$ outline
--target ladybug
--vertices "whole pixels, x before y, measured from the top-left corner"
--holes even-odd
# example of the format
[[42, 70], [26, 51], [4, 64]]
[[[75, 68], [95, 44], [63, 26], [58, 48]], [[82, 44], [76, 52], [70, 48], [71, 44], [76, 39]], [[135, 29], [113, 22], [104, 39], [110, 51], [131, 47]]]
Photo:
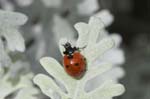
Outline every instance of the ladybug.
[[72, 47], [70, 43], [68, 42], [64, 45], [63, 45], [65, 49], [66, 50], [62, 53], [64, 54], [63, 61], [64, 68], [67, 73], [74, 78], [80, 79], [85, 74], [86, 68], [86, 60], [84, 56], [80, 53], [80, 49], [76, 47]]

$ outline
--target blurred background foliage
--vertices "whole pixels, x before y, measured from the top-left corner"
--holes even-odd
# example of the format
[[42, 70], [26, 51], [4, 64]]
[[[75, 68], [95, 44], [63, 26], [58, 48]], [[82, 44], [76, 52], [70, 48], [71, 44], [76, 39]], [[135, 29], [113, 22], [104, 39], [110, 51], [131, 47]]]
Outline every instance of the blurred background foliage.
[[115, 19], [114, 23], [108, 28], [110, 32], [111, 31], [119, 33], [122, 35], [123, 39], [122, 47], [124, 48], [125, 52], [126, 59], [126, 63], [123, 65], [126, 72], [126, 75], [121, 81], [125, 84], [126, 88], [126, 93], [119, 98], [120, 99], [149, 99], [150, 97], [150, 49], [150, 23], [150, 1], [148, 0], [100, 0], [100, 3], [103, 8], [109, 8], [109, 9], [113, 14], [115, 18]]

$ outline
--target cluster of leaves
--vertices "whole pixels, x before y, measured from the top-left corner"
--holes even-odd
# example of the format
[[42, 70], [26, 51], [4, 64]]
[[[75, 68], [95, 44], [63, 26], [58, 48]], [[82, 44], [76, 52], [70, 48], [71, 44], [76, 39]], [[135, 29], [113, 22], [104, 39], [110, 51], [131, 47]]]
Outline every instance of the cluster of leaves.
[[[87, 89], [91, 91], [86, 91], [85, 88], [87, 82], [99, 75], [101, 75], [105, 72], [106, 72], [110, 69], [112, 65], [108, 63], [100, 64], [94, 64], [98, 57], [99, 57], [107, 51], [114, 46], [114, 42], [112, 38], [110, 37], [106, 37], [101, 40], [97, 42], [98, 35], [103, 35], [103, 32], [101, 31], [104, 27], [103, 23], [99, 18], [95, 17], [91, 17], [88, 24], [84, 23], [77, 23], [75, 26], [76, 30], [78, 31], [79, 35], [78, 39], [76, 43], [76, 46], [80, 47], [87, 46], [81, 53], [86, 57], [87, 61], [87, 70], [85, 76], [79, 80], [77, 80], [67, 75], [67, 73], [63, 70], [63, 66], [62, 66], [54, 59], [50, 57], [46, 57], [41, 59], [40, 62], [41, 64], [48, 73], [54, 77], [54, 79], [51, 78], [43, 74], [38, 74], [34, 79], [34, 83], [35, 83], [41, 88], [42, 92], [53, 99], [55, 99], [57, 94], [63, 99], [100, 99], [98, 98], [104, 99], [113, 98], [111, 97], [117, 96], [123, 93], [124, 89], [123, 85], [115, 83], [112, 79], [107, 80], [103, 81], [100, 86], [92, 90], [91, 89]], [[68, 39], [61, 39], [60, 42], [60, 50], [62, 54], [64, 50], [64, 49], [61, 45], [65, 43]], [[62, 89], [62, 85], [64, 86]]]
[[[103, 10], [95, 14], [90, 20], [88, 24], [84, 23], [78, 23], [74, 26], [78, 32], [79, 36], [76, 43], [76, 46], [81, 47], [88, 45], [86, 49], [82, 53], [87, 59], [88, 70], [84, 78], [80, 80], [76, 80], [68, 76], [64, 71], [61, 65], [57, 61], [52, 58], [47, 57], [41, 59], [41, 63], [48, 73], [54, 77], [54, 79], [42, 74], [37, 75], [34, 79], [35, 83], [40, 86], [41, 90], [49, 97], [54, 98], [60, 96], [65, 99], [67, 98], [80, 99], [97, 99], [100, 97], [104, 99], [119, 95], [123, 93], [124, 89], [122, 85], [116, 83], [118, 79], [124, 76], [124, 72], [120, 65], [124, 62], [124, 58], [123, 51], [119, 47], [121, 41], [121, 37], [117, 34], [109, 35], [107, 31], [104, 29], [104, 25], [109, 26], [113, 20], [113, 16], [107, 10]], [[51, 50], [53, 45], [56, 49], [56, 43], [60, 40], [60, 45], [66, 42], [66, 39], [61, 39], [59, 38], [65, 37], [69, 38], [75, 42], [75, 31], [70, 24], [73, 18], [73, 22], [76, 16], [76, 20], [81, 19], [78, 17], [82, 16], [83, 17], [93, 15], [95, 11], [99, 8], [97, 0], [88, 0], [76, 1], [50, 0], [41, 0], [46, 7], [46, 10], [42, 11], [40, 6], [40, 12], [45, 13], [48, 17], [40, 16], [40, 21], [32, 26], [30, 24], [27, 31], [31, 29], [33, 33], [34, 37], [37, 42], [35, 42], [34, 48], [30, 48], [27, 52], [32, 60], [33, 58], [38, 59], [42, 56], [47, 55], [46, 51], [49, 50], [51, 55], [57, 57], [59, 53], [54, 52]], [[0, 84], [3, 86], [6, 86], [8, 90], [2, 95], [0, 93], [0, 98], [4, 98], [13, 93], [17, 93], [15, 99], [20, 99], [20, 97], [26, 99], [38, 99], [32, 95], [38, 94], [37, 90], [33, 85], [31, 81], [33, 74], [27, 69], [28, 73], [21, 73], [19, 72], [26, 69], [27, 63], [19, 59], [15, 59], [9, 56], [11, 51], [17, 51], [24, 52], [25, 49], [24, 40], [18, 30], [19, 26], [23, 25], [27, 21], [27, 17], [20, 13], [16, 13], [8, 11], [2, 11], [1, 9], [0, 14], [0, 39], [0, 48], [2, 49], [0, 52], [0, 56], [1, 78], [1, 82], [7, 85]], [[36, 7], [32, 2], [40, 2], [35, 0], [13, 0], [21, 7], [25, 7], [30, 6]], [[14, 6], [7, 0], [0, 0], [3, 4], [2, 8], [10, 10], [15, 10]], [[34, 11], [28, 10], [34, 17]], [[49, 39], [54, 33], [54, 38], [49, 41]], [[37, 61], [34, 65], [33, 59], [32, 64], [37, 67]], [[51, 32], [53, 33], [49, 33], [49, 28], [51, 25]], [[60, 47], [61, 53], [63, 50], [62, 45]], [[21, 82], [23, 77], [25, 83]], [[51, 13], [46, 13], [50, 9]], [[5, 89], [0, 87], [0, 91]], [[66, 11], [62, 11], [63, 7]], [[29, 15], [32, 20], [32, 15]], [[48, 23], [54, 23], [53, 25]], [[24, 35], [32, 36], [28, 34]], [[16, 67], [15, 69], [11, 67]], [[69, 17], [67, 14], [68, 11]], [[66, 14], [66, 17], [63, 16]], [[113, 47], [113, 49], [109, 49]], [[68, 18], [70, 21], [69, 23]], [[35, 54], [35, 56], [32, 55]]]
[[33, 74], [28, 68], [29, 66], [29, 64], [20, 59], [17, 59], [17, 54], [10, 54], [15, 51], [23, 52], [25, 51], [25, 47], [24, 40], [18, 29], [19, 27], [20, 26], [26, 23], [27, 19], [27, 17], [23, 14], [15, 12], [6, 11], [0, 10], [0, 49], [1, 47], [0, 54], [0, 99], [6, 99], [4, 98], [11, 96], [9, 95], [13, 95], [13, 99], [37, 99], [32, 95], [34, 95], [40, 92], [33, 86], [32, 79], [34, 75]]

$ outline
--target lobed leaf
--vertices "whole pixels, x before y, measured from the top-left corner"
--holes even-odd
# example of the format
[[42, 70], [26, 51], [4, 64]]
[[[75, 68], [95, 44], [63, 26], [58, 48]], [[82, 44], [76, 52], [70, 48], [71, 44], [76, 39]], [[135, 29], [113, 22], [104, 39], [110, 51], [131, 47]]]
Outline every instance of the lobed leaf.
[[24, 88], [19, 91], [15, 97], [15, 99], [37, 99], [37, 97], [35, 95], [39, 93], [38, 89], [34, 88], [29, 88], [31, 87], [27, 88]]
[[114, 20], [114, 18], [112, 14], [111, 14], [109, 10], [107, 10], [105, 9], [100, 11], [93, 16], [95, 16], [101, 19], [104, 24], [106, 27], [111, 25]]
[[8, 11], [0, 10], [0, 18], [1, 22], [0, 20], [0, 26], [3, 27], [4, 25], [9, 26], [19, 26], [25, 24], [28, 19], [27, 16], [21, 13], [17, 12]]
[[77, 47], [81, 48], [87, 46], [88, 42], [88, 40], [87, 40], [89, 37], [89, 28], [88, 24], [80, 22], [80, 23], [75, 24], [74, 28], [75, 26], [75, 28], [78, 32], [78, 38], [76, 44]]
[[99, 75], [111, 69], [112, 67], [112, 65], [107, 63], [103, 64], [99, 66], [97, 66], [93, 68], [91, 67], [93, 66], [89, 66], [86, 74], [82, 80], [83, 80], [84, 84], [89, 80], [92, 79], [98, 75]]
[[0, 67], [7, 66], [9, 66], [11, 64], [11, 60], [7, 53], [6, 52], [4, 48], [2, 40], [0, 38]]
[[98, 43], [90, 47], [85, 49], [83, 53], [87, 60], [92, 63], [94, 61], [103, 54], [114, 46], [114, 43], [112, 39], [110, 38], [105, 38]]
[[87, 92], [87, 96], [85, 97], [90, 97], [92, 99], [99, 99], [97, 98], [101, 97], [101, 99], [109, 98], [120, 95], [123, 93], [124, 93], [125, 89], [123, 85], [119, 84], [115, 84], [111, 81], [106, 81], [104, 84], [97, 88], [95, 90], [88, 93]]
[[76, 79], [73, 78], [69, 76], [68, 75], [64, 70], [62, 66], [54, 59], [49, 57], [45, 57], [41, 59], [40, 62], [44, 69], [57, 80], [62, 84], [64, 85], [68, 92], [69, 90], [69, 92], [75, 90], [75, 89], [71, 87], [76, 85]]
[[96, 44], [96, 42], [98, 38], [99, 34], [100, 36], [101, 30], [102, 29], [104, 28], [104, 24], [103, 23], [99, 18], [95, 17], [91, 17], [89, 21], [89, 33], [88, 44], [87, 48], [92, 46], [92, 45]]
[[54, 92], [56, 92], [60, 94], [62, 98], [67, 98], [66, 92], [65, 94], [62, 90], [61, 92], [61, 90], [58, 86], [58, 84], [57, 86], [53, 79], [47, 76], [42, 74], [37, 74], [39, 75], [35, 76], [34, 80], [33, 80], [35, 84], [36, 84], [41, 88], [42, 92], [46, 94], [48, 96], [52, 98], [54, 98], [53, 95]]
[[15, 51], [16, 50], [22, 52], [25, 50], [25, 42], [22, 36], [17, 29], [18, 28], [12, 27], [7, 28], [9, 29], [5, 28], [0, 28], [0, 32], [2, 36], [4, 36], [7, 42], [8, 47], [11, 51]]

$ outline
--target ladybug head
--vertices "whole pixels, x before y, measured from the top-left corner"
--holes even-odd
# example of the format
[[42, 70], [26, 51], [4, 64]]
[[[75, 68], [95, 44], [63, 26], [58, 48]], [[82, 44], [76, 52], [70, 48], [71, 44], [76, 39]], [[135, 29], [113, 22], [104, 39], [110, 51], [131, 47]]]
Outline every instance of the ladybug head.
[[68, 42], [63, 45], [65, 49], [64, 53], [63, 51], [64, 54], [70, 56], [68, 57], [72, 57], [72, 54], [78, 49], [76, 47], [72, 47], [70, 43]]
[[65, 49], [69, 49], [72, 48], [71, 44], [68, 42], [63, 45]]

